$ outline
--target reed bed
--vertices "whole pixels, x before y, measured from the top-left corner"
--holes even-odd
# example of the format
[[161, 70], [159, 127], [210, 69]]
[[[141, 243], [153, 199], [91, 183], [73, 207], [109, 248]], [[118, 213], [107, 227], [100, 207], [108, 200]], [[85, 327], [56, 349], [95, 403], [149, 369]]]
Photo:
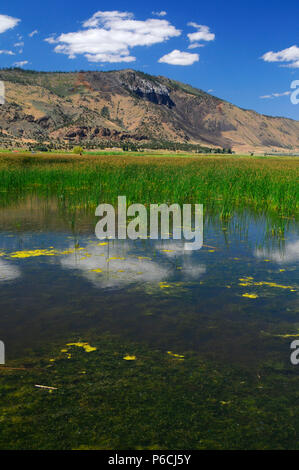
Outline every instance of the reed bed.
[[202, 203], [211, 209], [216, 208], [222, 217], [227, 217], [237, 209], [246, 208], [281, 217], [297, 219], [299, 202], [298, 190], [299, 172], [299, 158], [290, 158], [222, 156], [192, 156], [188, 155], [176, 156], [165, 155], [115, 156], [111, 155], [91, 156], [49, 155], [22, 155], [0, 154], [0, 203], [5, 204], [11, 200], [24, 197], [25, 193], [33, 193], [46, 197], [58, 196], [60, 202], [70, 207], [83, 207], [92, 209], [102, 202], [116, 203], [118, 195], [126, 195], [129, 203], [139, 202], [144, 204], [157, 203]]

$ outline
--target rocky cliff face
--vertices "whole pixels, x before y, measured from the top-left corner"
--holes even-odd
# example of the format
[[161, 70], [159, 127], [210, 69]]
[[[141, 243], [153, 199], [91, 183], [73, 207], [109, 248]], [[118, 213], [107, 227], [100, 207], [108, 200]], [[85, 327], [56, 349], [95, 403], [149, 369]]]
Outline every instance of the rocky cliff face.
[[210, 146], [229, 147], [237, 151], [283, 149], [287, 151], [299, 149], [299, 122], [288, 119], [264, 116], [252, 111], [244, 110], [190, 86], [162, 77], [155, 77], [131, 70], [107, 72], [53, 73], [40, 73], [14, 69], [0, 71], [0, 80], [4, 80], [6, 91], [6, 103], [0, 106], [0, 146], [23, 145], [39, 141], [62, 144], [67, 143], [91, 143], [95, 145], [104, 141], [146, 141], [151, 140], [196, 143]]
[[151, 103], [165, 105], [171, 109], [175, 104], [170, 97], [170, 91], [165, 85], [160, 83], [152, 78], [150, 79], [141, 77], [137, 72], [130, 71], [123, 75], [122, 85], [130, 91], [137, 95], [139, 97], [147, 100], [151, 102]]

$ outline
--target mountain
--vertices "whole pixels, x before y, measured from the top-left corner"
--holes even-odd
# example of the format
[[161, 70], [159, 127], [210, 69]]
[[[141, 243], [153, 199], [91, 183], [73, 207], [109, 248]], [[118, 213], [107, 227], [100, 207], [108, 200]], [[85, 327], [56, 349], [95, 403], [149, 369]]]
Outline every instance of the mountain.
[[73, 73], [24, 71], [20, 69], [0, 70], [0, 79], [5, 83], [6, 97], [5, 104], [0, 106], [0, 146], [29, 146], [36, 142], [51, 143], [58, 146], [81, 144], [95, 147], [104, 142], [124, 142], [128, 141], [144, 143], [151, 141], [197, 144], [209, 147], [231, 148], [236, 151], [299, 150], [299, 122], [286, 118], [265, 116], [250, 110], [241, 109], [225, 101], [185, 84], [163, 77], [158, 77], [131, 70], [104, 72], [83, 72]]

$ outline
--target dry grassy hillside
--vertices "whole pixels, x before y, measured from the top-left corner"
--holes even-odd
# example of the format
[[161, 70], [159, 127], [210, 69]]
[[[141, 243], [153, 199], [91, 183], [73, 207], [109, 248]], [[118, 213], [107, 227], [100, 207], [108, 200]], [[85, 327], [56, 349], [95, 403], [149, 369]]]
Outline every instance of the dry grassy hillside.
[[0, 147], [30, 144], [36, 142], [51, 142], [57, 145], [82, 143], [96, 145], [102, 141], [118, 142], [131, 141], [135, 142], [164, 141], [194, 143], [214, 147], [231, 148], [236, 151], [262, 151], [271, 149], [299, 151], [299, 122], [289, 119], [264, 116], [252, 111], [244, 110], [190, 86], [161, 77], [155, 77], [131, 70], [108, 72], [50, 73], [33, 72], [13, 69], [0, 71], [0, 80], [5, 81], [6, 95], [6, 103], [0, 107]]

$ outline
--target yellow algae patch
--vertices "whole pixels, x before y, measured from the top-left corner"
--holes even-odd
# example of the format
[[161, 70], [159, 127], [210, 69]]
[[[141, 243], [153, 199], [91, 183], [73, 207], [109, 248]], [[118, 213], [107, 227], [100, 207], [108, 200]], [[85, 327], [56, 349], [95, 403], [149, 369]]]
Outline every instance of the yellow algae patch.
[[87, 342], [78, 342], [76, 343], [68, 343], [67, 346], [75, 346], [83, 348], [85, 351], [86, 352], [91, 352], [96, 350], [98, 348], [90, 346]]
[[39, 249], [37, 250], [30, 250], [18, 251], [10, 254], [11, 257], [14, 258], [25, 258], [43, 256], [53, 256], [57, 255], [57, 252], [55, 250], [51, 250], [43, 249], [44, 250]]
[[184, 357], [184, 355], [180, 355], [172, 352], [173, 351], [167, 351], [167, 354], [173, 357], [183, 359]]
[[127, 355], [122, 358], [127, 361], [131, 361], [136, 360], [136, 356], [132, 355], [133, 356], [129, 355]]
[[244, 286], [249, 286], [253, 285], [253, 279], [252, 277], [249, 277], [245, 278], [240, 278], [241, 283], [239, 283], [239, 285]]
[[71, 254], [75, 252], [75, 250], [69, 250], [61, 251], [53, 249], [38, 249], [34, 250], [29, 250], [17, 251], [10, 254], [10, 257], [14, 258], [18, 258], [22, 259], [26, 258], [44, 256], [57, 256], [62, 255]]
[[138, 259], [141, 260], [152, 260], [152, 258], [144, 256], [139, 256]]
[[[78, 249], [68, 249], [70, 250], [66, 250], [60, 251], [56, 250], [56, 255], [63, 255], [72, 254], [76, 252], [77, 250]], [[82, 250], [84, 248], [79, 248], [78, 250]]]
[[284, 338], [299, 337], [299, 334], [285, 334], [283, 335], [274, 335], [272, 336]]
[[104, 242], [102, 243], [98, 243], [97, 246], [103, 246], [108, 245], [108, 242]]
[[253, 294], [245, 293], [246, 294], [242, 294], [242, 296], [247, 298], [254, 299], [258, 298], [258, 295], [257, 294]]
[[262, 281], [257, 282], [253, 282], [253, 278], [252, 277], [249, 277], [245, 278], [240, 278], [241, 283], [238, 284], [241, 286], [266, 286], [285, 289], [290, 289], [291, 291], [295, 291], [294, 287], [293, 286], [289, 286], [278, 284], [274, 282]]
[[174, 295], [178, 294], [182, 292], [186, 292], [187, 291], [185, 287], [184, 286], [184, 282], [171, 282], [161, 281], [163, 282], [159, 282], [159, 285], [160, 289], [164, 290], [166, 295]]
[[165, 283], [167, 282], [160, 282], [159, 285], [161, 289], [166, 288], [170, 288], [171, 286], [172, 285]]
[[167, 249], [163, 249], [160, 251], [165, 252], [172, 252], [175, 250]]
[[101, 273], [102, 273], [102, 269], [98, 268], [99, 269], [94, 269], [90, 270], [90, 272]]
[[6, 254], [4, 252], [0, 252], [0, 257], [4, 256]]
[[286, 289], [291, 289], [289, 290], [294, 291], [296, 290], [292, 287], [294, 286], [288, 286], [277, 284], [273, 282], [255, 282], [254, 285], [261, 286], [265, 285], [266, 286], [279, 288]]

